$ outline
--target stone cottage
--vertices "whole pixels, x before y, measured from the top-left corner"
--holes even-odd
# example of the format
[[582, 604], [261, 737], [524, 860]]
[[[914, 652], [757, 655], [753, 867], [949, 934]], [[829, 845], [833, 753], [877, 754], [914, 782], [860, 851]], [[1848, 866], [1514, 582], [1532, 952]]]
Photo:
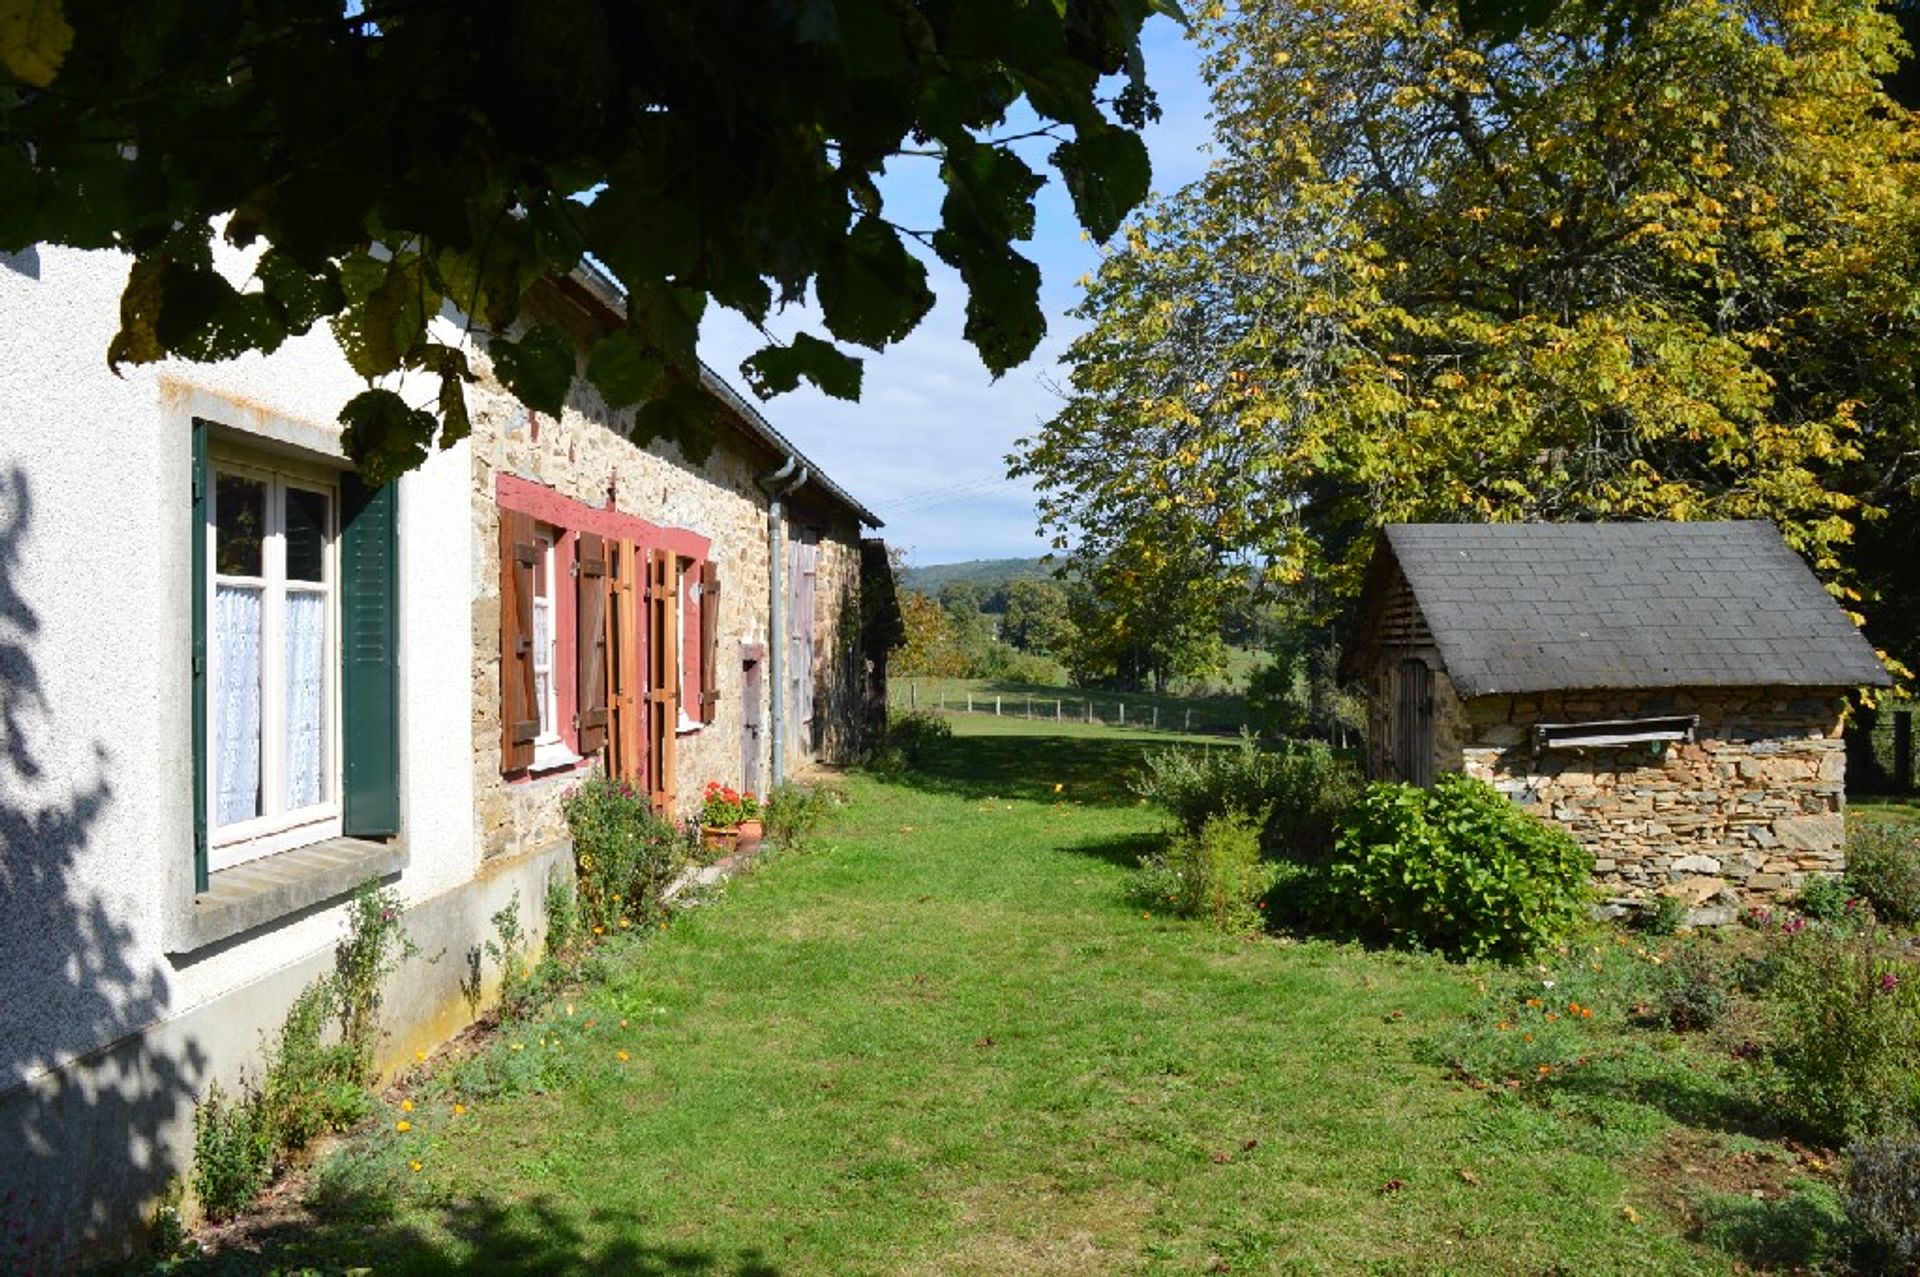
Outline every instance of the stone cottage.
[[[377, 491], [361, 485], [343, 451], [337, 411], [364, 386], [322, 325], [267, 353], [210, 365], [105, 366], [130, 262], [118, 253], [42, 248], [0, 258], [0, 384], [10, 407], [0, 442], [0, 1151], [0, 1226], [21, 1266], [36, 1271], [125, 1244], [169, 1182], [188, 1174], [196, 1103], [258, 1068], [261, 1044], [303, 988], [331, 967], [351, 890], [372, 878], [395, 890], [420, 951], [385, 988], [383, 1069], [452, 1037], [477, 1011], [463, 985], [500, 908], [515, 897], [537, 943], [547, 882], [573, 872], [559, 796], [595, 767], [634, 779], [665, 811], [685, 813], [706, 778], [763, 786], [856, 747], [872, 665], [859, 643], [862, 527], [879, 521], [716, 376], [705, 376], [706, 450], [629, 438], [630, 421], [580, 385], [557, 418], [529, 412], [501, 388], [459, 314], [435, 320], [434, 340], [467, 348], [480, 379], [466, 390], [472, 434]], [[622, 318], [619, 290], [586, 272], [547, 287], [535, 308], [585, 341]], [[218, 265], [238, 285], [253, 269], [246, 254], [221, 246]]]
[[1891, 683], [1871, 647], [1771, 523], [1751, 522], [1395, 525], [1384, 529], [1371, 564], [1340, 675], [1363, 684], [1369, 701], [1368, 766], [1371, 777], [1427, 785], [1442, 771], [1465, 771], [1567, 828], [1595, 857], [1599, 884], [1619, 900], [1671, 893], [1717, 917], [1738, 901], [1798, 890], [1808, 875], [1843, 869], [1845, 754], [1840, 732], [1844, 698], [1854, 689]]

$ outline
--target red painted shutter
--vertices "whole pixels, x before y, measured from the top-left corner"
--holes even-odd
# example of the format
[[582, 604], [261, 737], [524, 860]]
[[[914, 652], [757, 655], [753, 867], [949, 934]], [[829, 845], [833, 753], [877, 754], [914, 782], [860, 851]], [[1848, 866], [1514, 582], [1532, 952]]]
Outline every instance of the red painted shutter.
[[530, 514], [502, 509], [500, 513], [501, 564], [500, 577], [502, 771], [521, 771], [531, 766], [538, 729], [533, 651], [534, 568], [539, 551]]
[[607, 659], [609, 774], [624, 780], [644, 783], [646, 770], [643, 742], [646, 734], [640, 705], [645, 680], [640, 659], [643, 648], [640, 635], [645, 612], [638, 601], [645, 596], [645, 584], [639, 576], [644, 557], [638, 558], [632, 542], [609, 543]]
[[648, 554], [648, 649], [649, 683], [647, 726], [649, 741], [649, 778], [651, 802], [658, 811], [667, 812], [675, 798], [675, 743], [678, 721], [678, 581], [676, 557], [670, 550], [654, 550]]
[[720, 587], [716, 564], [708, 560], [701, 565], [700, 634], [702, 653], [700, 703], [700, 721], [709, 725], [715, 721], [717, 703], [719, 699], [717, 647], [718, 640]]
[[608, 718], [607, 643], [607, 569], [605, 540], [597, 534], [583, 532], [576, 537], [576, 667], [578, 751], [584, 756], [599, 751], [606, 743]]

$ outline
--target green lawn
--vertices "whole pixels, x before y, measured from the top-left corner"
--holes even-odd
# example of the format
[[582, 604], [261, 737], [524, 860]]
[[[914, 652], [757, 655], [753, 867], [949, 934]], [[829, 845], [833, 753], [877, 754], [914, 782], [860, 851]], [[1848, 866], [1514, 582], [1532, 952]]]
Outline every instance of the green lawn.
[[[1599, 1071], [1556, 1097], [1471, 1089], [1447, 1077], [1423, 1044], [1455, 1026], [1498, 972], [1317, 942], [1231, 940], [1144, 909], [1130, 894], [1130, 871], [1157, 823], [1123, 784], [1147, 740], [1085, 731], [1054, 736], [971, 720], [925, 773], [895, 784], [850, 778], [850, 805], [806, 852], [778, 855], [663, 931], [605, 957], [598, 979], [539, 1024], [511, 1029], [478, 1060], [448, 1064], [310, 1179], [307, 1210], [265, 1219], [203, 1268], [366, 1267], [386, 1273], [1241, 1273], [1729, 1273], [1735, 1258], [1687, 1235], [1650, 1166], [1709, 1159], [1742, 1140], [1704, 1075], [1687, 1102]], [[1715, 1225], [1747, 1250], [1795, 1222], [1795, 1195], [1777, 1203], [1742, 1200]]]

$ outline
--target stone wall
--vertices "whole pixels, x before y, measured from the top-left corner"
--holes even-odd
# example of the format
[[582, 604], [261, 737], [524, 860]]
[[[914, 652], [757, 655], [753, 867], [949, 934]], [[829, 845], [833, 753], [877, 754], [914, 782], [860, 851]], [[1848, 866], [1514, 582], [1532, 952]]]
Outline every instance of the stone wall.
[[[510, 783], [501, 773], [498, 475], [515, 475], [591, 507], [616, 509], [664, 528], [687, 530], [707, 539], [721, 582], [717, 644], [719, 698], [713, 722], [676, 736], [676, 812], [697, 807], [701, 788], [709, 778], [739, 784], [744, 774], [741, 648], [769, 644], [768, 502], [755, 481], [781, 460], [744, 434], [724, 430], [704, 460], [694, 461], [668, 440], [637, 446], [618, 427], [631, 415], [611, 413], [585, 385], [577, 388], [559, 419], [531, 413], [484, 372], [468, 395], [472, 424], [473, 750], [476, 831], [483, 857], [550, 848], [567, 838], [559, 799], [590, 767]], [[818, 529], [820, 538], [815, 653], [819, 750], [790, 734], [789, 773], [813, 760], [842, 761], [855, 746], [855, 697], [832, 658], [848, 581], [858, 586], [859, 526], [850, 513], [817, 498], [793, 503], [788, 535], [804, 525]], [[762, 730], [760, 774], [767, 777], [771, 730]], [[770, 727], [771, 706], [764, 707], [761, 720]]]
[[[1726, 921], [1741, 902], [1796, 892], [1810, 876], [1844, 869], [1845, 754], [1840, 734], [1841, 698], [1837, 691], [1756, 688], [1665, 693], [1550, 693], [1533, 696], [1489, 696], [1460, 702], [1459, 752], [1440, 764], [1487, 781], [1532, 811], [1563, 825], [1596, 857], [1596, 878], [1617, 901], [1673, 894], [1701, 911], [1695, 921]], [[1533, 725], [1697, 713], [1700, 719], [1694, 743], [1535, 751]]]

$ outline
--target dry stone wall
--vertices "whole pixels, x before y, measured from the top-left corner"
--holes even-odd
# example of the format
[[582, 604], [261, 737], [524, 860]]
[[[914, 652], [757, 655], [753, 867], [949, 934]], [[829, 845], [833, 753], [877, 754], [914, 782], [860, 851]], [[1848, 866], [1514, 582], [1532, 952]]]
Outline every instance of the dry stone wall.
[[[676, 812], [696, 808], [702, 786], [710, 778], [738, 784], [744, 775], [742, 648], [768, 646], [767, 502], [755, 479], [771, 467], [768, 455], [740, 436], [722, 435], [704, 461], [695, 462], [666, 440], [638, 447], [617, 426], [620, 416], [609, 411], [588, 388], [579, 387], [558, 419], [531, 413], [485, 373], [468, 395], [472, 422], [473, 612], [474, 642], [472, 755], [475, 769], [476, 829], [483, 858], [549, 849], [567, 839], [560, 798], [582, 775], [573, 771], [510, 783], [501, 773], [500, 598], [498, 475], [507, 474], [542, 485], [592, 508], [612, 508], [662, 527], [688, 530], [708, 539], [721, 583], [716, 653], [719, 675], [715, 721], [676, 737]], [[802, 508], [789, 525], [805, 522], [821, 529], [815, 661], [822, 758], [837, 762], [853, 747], [853, 699], [831, 665], [833, 646], [824, 638], [838, 627], [849, 571], [857, 586], [859, 527], [849, 514], [809, 514]], [[790, 772], [810, 761], [804, 741], [787, 753]], [[768, 776], [770, 731], [761, 731], [760, 775]]]
[[[1596, 857], [1596, 879], [1618, 902], [1672, 894], [1696, 909], [1695, 922], [1725, 921], [1742, 904], [1797, 891], [1810, 876], [1844, 870], [1845, 753], [1840, 734], [1841, 699], [1838, 693], [1757, 688], [1666, 693], [1551, 693], [1534, 696], [1494, 696], [1458, 701], [1458, 754], [1445, 762], [1506, 792], [1530, 811], [1561, 824]], [[1693, 743], [1535, 751], [1533, 725], [1696, 713], [1701, 720]]]

